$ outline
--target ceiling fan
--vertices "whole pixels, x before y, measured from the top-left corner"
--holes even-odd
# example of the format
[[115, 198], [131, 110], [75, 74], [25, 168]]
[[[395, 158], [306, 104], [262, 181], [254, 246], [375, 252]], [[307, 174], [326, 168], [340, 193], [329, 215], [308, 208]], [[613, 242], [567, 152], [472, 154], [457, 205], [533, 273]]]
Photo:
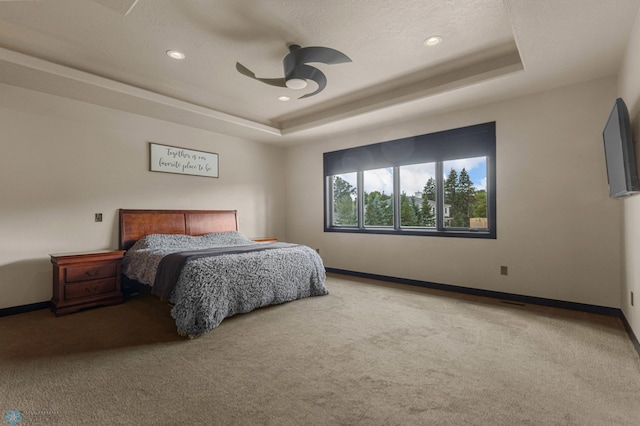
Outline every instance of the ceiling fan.
[[262, 78], [258, 77], [250, 70], [238, 62], [236, 64], [237, 71], [246, 76], [272, 86], [283, 87], [294, 89], [304, 89], [307, 85], [307, 80], [311, 80], [317, 83], [318, 87], [314, 92], [303, 95], [300, 99], [312, 96], [320, 92], [326, 87], [327, 81], [325, 74], [318, 69], [306, 64], [311, 63], [337, 64], [349, 62], [353, 62], [349, 57], [337, 50], [325, 47], [301, 47], [295, 44], [289, 46], [289, 53], [283, 58], [284, 74], [284, 78]]

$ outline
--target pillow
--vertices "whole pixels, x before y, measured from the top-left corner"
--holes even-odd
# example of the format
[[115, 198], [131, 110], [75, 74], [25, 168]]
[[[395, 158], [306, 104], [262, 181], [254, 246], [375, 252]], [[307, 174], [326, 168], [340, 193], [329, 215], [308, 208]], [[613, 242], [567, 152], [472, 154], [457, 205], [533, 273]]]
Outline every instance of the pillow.
[[192, 236], [180, 234], [152, 234], [145, 236], [139, 240], [131, 247], [130, 251], [150, 250], [159, 249], [183, 249], [188, 250], [204, 248], [256, 244], [253, 241], [243, 236], [238, 231], [228, 231], [230, 232], [212, 233], [206, 234], [199, 236]]
[[242, 245], [246, 245], [255, 244], [255, 242], [247, 238], [236, 231], [230, 231], [228, 232], [204, 234], [200, 238], [207, 243], [209, 247]]

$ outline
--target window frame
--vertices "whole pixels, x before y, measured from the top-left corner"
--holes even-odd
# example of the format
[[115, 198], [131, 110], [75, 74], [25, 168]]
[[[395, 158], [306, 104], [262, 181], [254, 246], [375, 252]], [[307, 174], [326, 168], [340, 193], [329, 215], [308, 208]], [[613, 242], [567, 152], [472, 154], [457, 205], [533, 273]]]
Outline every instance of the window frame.
[[[496, 202], [496, 122], [490, 122], [455, 129], [329, 152], [323, 153], [324, 232], [387, 234], [392, 235], [431, 236], [497, 239]], [[445, 161], [478, 157], [486, 157], [487, 181], [486, 189], [488, 229], [462, 228], [444, 227], [444, 182], [443, 165]], [[430, 228], [401, 226], [400, 207], [400, 166], [418, 164], [436, 162], [436, 227]], [[394, 223], [392, 227], [378, 227], [364, 226], [364, 206], [363, 171], [392, 166], [393, 170], [393, 191]], [[334, 208], [332, 177], [356, 171], [357, 179], [357, 226], [345, 225], [332, 225]]]

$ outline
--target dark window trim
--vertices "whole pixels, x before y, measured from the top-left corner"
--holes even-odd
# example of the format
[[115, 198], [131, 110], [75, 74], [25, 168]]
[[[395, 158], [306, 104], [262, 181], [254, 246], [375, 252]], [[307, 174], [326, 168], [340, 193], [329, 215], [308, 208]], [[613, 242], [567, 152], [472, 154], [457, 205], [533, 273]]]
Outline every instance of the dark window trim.
[[[417, 236], [434, 236], [497, 239], [496, 202], [496, 122], [489, 122], [445, 131], [329, 152], [323, 153], [323, 188], [325, 212], [324, 217], [324, 232], [360, 233]], [[333, 211], [332, 200], [328, 199], [330, 193], [329, 177], [339, 174], [357, 172], [385, 167], [394, 167], [394, 189], [397, 184], [398, 177], [397, 168], [401, 166], [429, 162], [436, 162], [437, 171], [436, 175], [438, 191], [443, 192], [442, 162], [449, 160], [478, 157], [483, 156], [487, 158], [487, 210], [488, 230], [444, 228], [442, 215], [438, 214], [436, 228], [418, 230], [408, 227], [399, 227], [396, 220], [396, 228], [386, 228], [364, 227], [363, 220], [362, 182], [358, 181], [358, 226], [333, 225]], [[442, 211], [443, 195], [437, 196], [438, 211]]]

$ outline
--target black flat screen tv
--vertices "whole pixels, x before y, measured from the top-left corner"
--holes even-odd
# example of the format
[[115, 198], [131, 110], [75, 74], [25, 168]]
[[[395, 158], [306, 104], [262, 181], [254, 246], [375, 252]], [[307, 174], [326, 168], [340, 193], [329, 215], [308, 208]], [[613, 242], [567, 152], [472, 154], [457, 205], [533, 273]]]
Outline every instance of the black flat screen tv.
[[640, 191], [640, 186], [638, 178], [629, 115], [626, 105], [622, 99], [618, 98], [615, 102], [607, 122], [603, 131], [603, 137], [605, 152], [607, 172], [610, 193], [610, 197], [614, 198], [625, 197]]

